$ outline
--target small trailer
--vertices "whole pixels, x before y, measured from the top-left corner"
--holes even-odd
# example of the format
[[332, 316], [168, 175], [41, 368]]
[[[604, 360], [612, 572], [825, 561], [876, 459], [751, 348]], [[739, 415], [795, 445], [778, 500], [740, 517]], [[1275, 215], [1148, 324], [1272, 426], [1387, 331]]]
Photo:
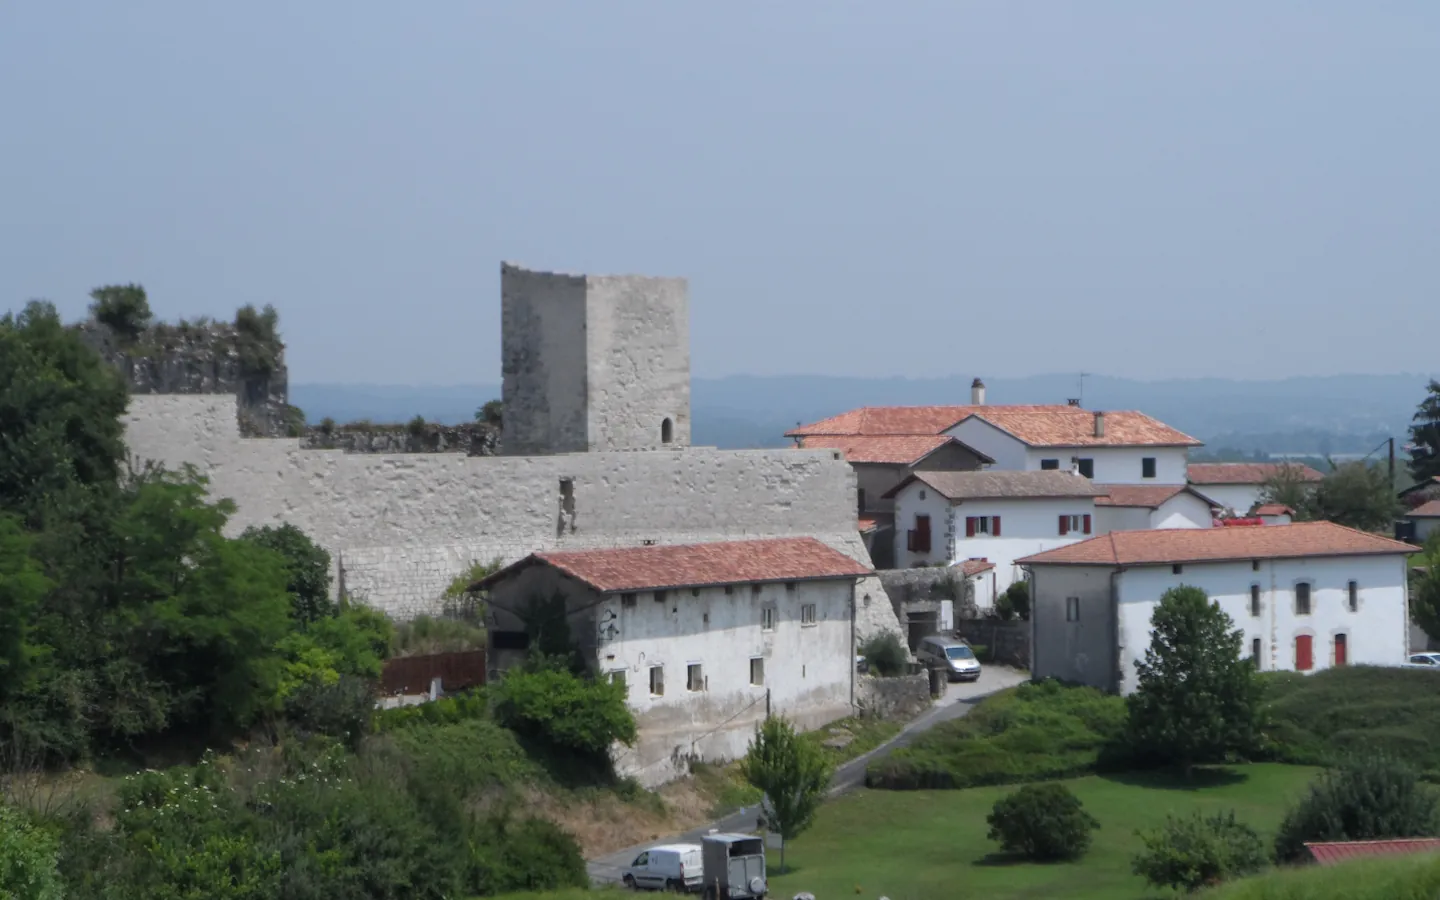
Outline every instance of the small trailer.
[[702, 857], [704, 865], [704, 882], [703, 897], [707, 900], [763, 900], [768, 890], [764, 840], [760, 836], [729, 833], [711, 833], [702, 838]]

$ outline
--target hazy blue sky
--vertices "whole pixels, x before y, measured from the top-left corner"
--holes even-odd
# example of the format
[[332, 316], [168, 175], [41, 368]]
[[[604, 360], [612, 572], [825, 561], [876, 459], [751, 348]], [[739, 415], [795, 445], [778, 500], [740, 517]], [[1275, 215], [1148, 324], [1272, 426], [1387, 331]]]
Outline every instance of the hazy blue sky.
[[78, 317], [93, 285], [142, 282], [161, 316], [228, 316], [244, 301], [278, 306], [295, 382], [466, 383], [498, 381], [499, 261], [559, 270], [684, 275], [691, 280], [693, 367], [697, 375], [800, 373], [918, 376], [1086, 371], [1144, 377], [1432, 370], [1440, 313], [1440, 2], [1223, 2], [685, 2], [183, 2], [0, 2], [0, 308], [44, 296]]

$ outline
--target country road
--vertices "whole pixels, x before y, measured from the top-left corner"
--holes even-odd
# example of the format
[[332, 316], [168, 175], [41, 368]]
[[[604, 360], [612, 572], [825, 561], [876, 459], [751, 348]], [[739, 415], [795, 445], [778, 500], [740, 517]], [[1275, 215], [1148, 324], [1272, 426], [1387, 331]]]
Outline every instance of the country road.
[[[1029, 679], [1029, 673], [1007, 668], [989, 667], [975, 684], [951, 684], [941, 701], [911, 722], [890, 741], [837, 768], [829, 791], [832, 798], [862, 785], [866, 768], [870, 763], [911, 742], [918, 735], [940, 723], [966, 715], [980, 699], [993, 693], [1019, 684]], [[757, 807], [749, 807], [683, 833], [664, 837], [598, 857], [587, 862], [589, 875], [595, 884], [618, 883], [624, 868], [645, 848], [663, 843], [698, 843], [709, 830], [748, 832], [754, 829], [759, 811]]]

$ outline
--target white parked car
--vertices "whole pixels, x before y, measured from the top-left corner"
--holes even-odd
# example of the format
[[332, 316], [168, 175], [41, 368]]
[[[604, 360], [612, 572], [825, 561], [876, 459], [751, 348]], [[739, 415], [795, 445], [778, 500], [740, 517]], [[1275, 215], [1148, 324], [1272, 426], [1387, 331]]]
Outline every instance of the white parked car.
[[1424, 668], [1433, 668], [1440, 672], [1440, 652], [1424, 652], [1410, 655], [1407, 661], [1404, 665], [1407, 667]]
[[622, 880], [626, 887], [636, 890], [642, 889], [693, 892], [700, 890], [703, 885], [703, 863], [701, 846], [697, 844], [671, 844], [652, 847], [638, 855], [629, 867], [624, 870]]

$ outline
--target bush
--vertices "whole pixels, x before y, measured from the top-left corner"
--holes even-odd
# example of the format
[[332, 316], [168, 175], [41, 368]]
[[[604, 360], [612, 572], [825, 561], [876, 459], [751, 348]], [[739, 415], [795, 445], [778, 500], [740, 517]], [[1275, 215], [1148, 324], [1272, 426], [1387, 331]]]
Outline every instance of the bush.
[[394, 640], [394, 655], [398, 657], [469, 651], [487, 647], [487, 630], [482, 626], [466, 619], [430, 616], [418, 616], [396, 626]]
[[425, 725], [448, 725], [476, 719], [483, 719], [489, 717], [489, 700], [483, 688], [473, 688], [463, 692], [442, 697], [434, 701], [379, 711], [374, 714], [374, 729], [378, 732], [385, 732]]
[[120, 286], [107, 286], [94, 289], [91, 293], [92, 301], [90, 312], [95, 319], [126, 340], [133, 342], [152, 324], [153, 318], [145, 290], [139, 285], [131, 284]]
[[581, 677], [556, 669], [529, 671], [516, 669], [508, 672], [502, 681], [491, 689], [497, 722], [521, 735], [538, 739], [555, 748], [595, 758], [606, 757], [613, 742], [632, 745], [637, 736], [635, 721], [626, 703], [626, 690], [623, 684]]
[[341, 675], [334, 683], [326, 683], [318, 680], [305, 682], [285, 700], [285, 719], [303, 736], [314, 734], [329, 736], [341, 740], [353, 751], [364, 736], [370, 733], [374, 717], [375, 689], [373, 682], [351, 675]]
[[1260, 836], [1254, 829], [1236, 819], [1232, 811], [1222, 814], [1205, 814], [1197, 812], [1185, 817], [1169, 817], [1164, 825], [1150, 832], [1139, 834], [1145, 848], [1133, 861], [1133, 872], [1145, 878], [1148, 884], [1191, 891], [1236, 877], [1257, 872], [1267, 864], [1268, 857]]
[[1099, 827], [1099, 822], [1083, 810], [1082, 804], [1066, 786], [1056, 783], [1028, 785], [996, 802], [987, 820], [990, 827], [987, 837], [1000, 843], [1004, 851], [1038, 861], [1052, 861], [1074, 859], [1083, 855], [1089, 847], [1093, 831]]
[[1365, 666], [1347, 666], [1327, 669], [1308, 675], [1293, 673], [1264, 673], [1259, 676], [1263, 687], [1261, 710], [1267, 741], [1265, 757], [1293, 764], [1329, 766], [1353, 754], [1383, 753], [1411, 761], [1429, 781], [1440, 780], [1440, 673], [1418, 669]]
[[904, 674], [908, 668], [909, 654], [897, 634], [887, 631], [865, 641], [860, 648], [861, 654], [867, 661], [872, 672], [885, 677], [891, 677]]
[[1311, 841], [1344, 841], [1433, 836], [1440, 827], [1435, 789], [1420, 782], [1417, 771], [1399, 760], [1383, 756], [1367, 756], [1348, 760], [1338, 768], [1322, 773], [1305, 796], [1284, 818], [1276, 838], [1274, 855], [1281, 863], [1304, 860], [1308, 854], [1303, 843]]
[[279, 526], [249, 527], [241, 535], [242, 539], [278, 553], [283, 557], [287, 576], [287, 589], [291, 596], [294, 616], [297, 622], [303, 625], [324, 617], [334, 615], [336, 608], [330, 593], [332, 580], [330, 571], [331, 555], [300, 529], [287, 523]]
[[62, 900], [62, 883], [57, 861], [59, 846], [54, 835], [31, 824], [21, 810], [7, 804], [0, 806], [0, 896], [9, 900]]
[[555, 824], [538, 818], [513, 819], [507, 812], [491, 818], [483, 823], [477, 833], [467, 881], [469, 889], [479, 896], [491, 896], [522, 891], [550, 891], [565, 888], [583, 888], [591, 885], [580, 847], [573, 837]]
[[1005, 622], [1014, 619], [1029, 620], [1031, 608], [1028, 583], [1024, 581], [1013, 582], [996, 600], [995, 609], [996, 616]]
[[1126, 715], [1124, 700], [1092, 688], [1067, 686], [1049, 679], [1002, 691], [982, 701], [967, 717], [940, 724], [918, 737], [911, 746], [899, 749], [867, 770], [866, 781], [870, 787], [899, 790], [971, 787], [1071, 777], [1097, 771], [1125, 730]]

